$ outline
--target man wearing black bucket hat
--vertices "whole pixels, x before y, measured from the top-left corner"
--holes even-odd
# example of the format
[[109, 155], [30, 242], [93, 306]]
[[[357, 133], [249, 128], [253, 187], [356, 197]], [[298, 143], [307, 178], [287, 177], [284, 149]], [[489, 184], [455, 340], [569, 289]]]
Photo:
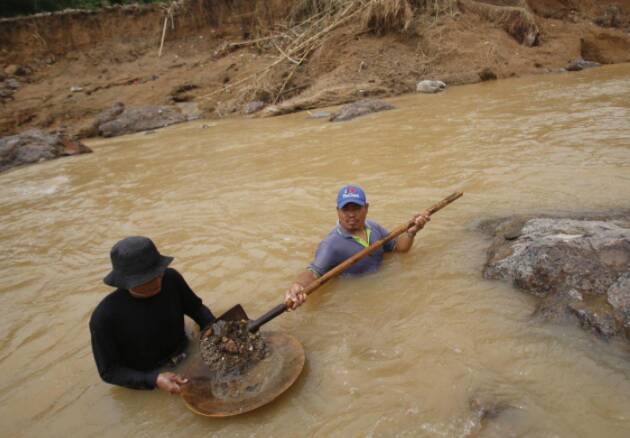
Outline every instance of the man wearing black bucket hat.
[[188, 341], [184, 328], [184, 315], [188, 315], [202, 328], [213, 322], [215, 318], [199, 297], [193, 292], [179, 273], [168, 266], [174, 258], [161, 255], [152, 241], [148, 237], [135, 236], [126, 238], [116, 243], [110, 253], [113, 270], [104, 278], [105, 284], [118, 288], [102, 300], [94, 311], [90, 320], [90, 327], [93, 353], [100, 376], [105, 382], [134, 389], [152, 389], [156, 387], [171, 393], [178, 393], [187, 379], [172, 372], [160, 372], [165, 365], [173, 364], [182, 359]]

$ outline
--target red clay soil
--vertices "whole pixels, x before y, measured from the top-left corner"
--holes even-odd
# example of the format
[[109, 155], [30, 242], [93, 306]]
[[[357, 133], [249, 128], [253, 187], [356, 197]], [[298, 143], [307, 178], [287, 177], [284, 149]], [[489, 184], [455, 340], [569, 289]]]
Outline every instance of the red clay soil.
[[[367, 96], [390, 96], [414, 91], [417, 80], [438, 78], [452, 85], [479, 81], [481, 71], [492, 72], [499, 78], [558, 71], [578, 57], [602, 63], [630, 62], [630, 0], [593, 1], [589, 0], [453, 0], [437, 16], [421, 9], [414, 10], [414, 17], [407, 31], [375, 33], [368, 30], [359, 16], [330, 31], [299, 68], [285, 59], [264, 77], [260, 72], [283, 56], [272, 46], [244, 45], [230, 51], [224, 50], [226, 43], [251, 40], [279, 32], [296, 1], [223, 1], [198, 1], [173, 10], [173, 22], [169, 21], [162, 56], [157, 57], [167, 8], [158, 6], [110, 8], [99, 12], [72, 11], [0, 21], [0, 81], [12, 77], [22, 84], [11, 97], [0, 98], [0, 136], [15, 134], [34, 126], [50, 130], [63, 128], [76, 135], [89, 125], [98, 113], [120, 101], [128, 107], [171, 104], [177, 101], [196, 101], [204, 117], [215, 118], [242, 114], [244, 105], [253, 100], [264, 100], [269, 106], [261, 114], [275, 114], [339, 104]], [[519, 42], [513, 21], [514, 9], [540, 32], [533, 48]], [[16, 66], [22, 67], [20, 74], [13, 77]], [[497, 9], [482, 13], [488, 5]]]

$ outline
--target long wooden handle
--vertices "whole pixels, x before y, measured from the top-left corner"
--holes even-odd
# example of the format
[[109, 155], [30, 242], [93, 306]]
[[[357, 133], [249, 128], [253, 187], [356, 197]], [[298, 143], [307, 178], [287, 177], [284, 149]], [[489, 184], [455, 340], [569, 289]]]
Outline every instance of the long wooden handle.
[[[352, 256], [305, 287], [303, 292], [308, 295], [316, 290], [331, 279], [341, 274], [362, 259], [376, 251], [390, 241], [394, 239], [414, 225], [413, 219], [410, 220], [396, 228], [385, 237], [376, 242]], [[248, 327], [249, 331], [256, 331], [259, 327], [283, 313], [287, 310], [287, 304], [283, 303], [276, 306], [266, 313], [257, 319], [249, 322]], [[434, 214], [462, 196], [463, 192], [454, 192], [443, 200], [435, 204], [425, 211], [430, 215]]]

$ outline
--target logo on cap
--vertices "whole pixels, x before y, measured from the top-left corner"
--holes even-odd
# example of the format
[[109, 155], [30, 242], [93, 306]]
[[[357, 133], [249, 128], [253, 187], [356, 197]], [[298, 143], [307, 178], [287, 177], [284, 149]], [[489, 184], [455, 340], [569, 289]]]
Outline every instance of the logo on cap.
[[341, 208], [349, 203], [355, 203], [363, 207], [366, 203], [366, 199], [365, 194], [361, 188], [354, 186], [349, 185], [344, 187], [339, 191], [337, 199], [337, 207]]

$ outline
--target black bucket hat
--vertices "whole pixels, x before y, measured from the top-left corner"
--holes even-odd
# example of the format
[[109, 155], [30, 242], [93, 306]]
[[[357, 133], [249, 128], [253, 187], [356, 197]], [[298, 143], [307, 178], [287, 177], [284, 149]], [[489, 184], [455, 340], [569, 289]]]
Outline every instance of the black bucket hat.
[[172, 261], [173, 257], [164, 256], [160, 254], [152, 240], [146, 237], [140, 236], [132, 236], [119, 241], [112, 248], [110, 255], [113, 269], [104, 279], [105, 284], [115, 287], [127, 289], [133, 288], [149, 281], [163, 274], [166, 268]]

